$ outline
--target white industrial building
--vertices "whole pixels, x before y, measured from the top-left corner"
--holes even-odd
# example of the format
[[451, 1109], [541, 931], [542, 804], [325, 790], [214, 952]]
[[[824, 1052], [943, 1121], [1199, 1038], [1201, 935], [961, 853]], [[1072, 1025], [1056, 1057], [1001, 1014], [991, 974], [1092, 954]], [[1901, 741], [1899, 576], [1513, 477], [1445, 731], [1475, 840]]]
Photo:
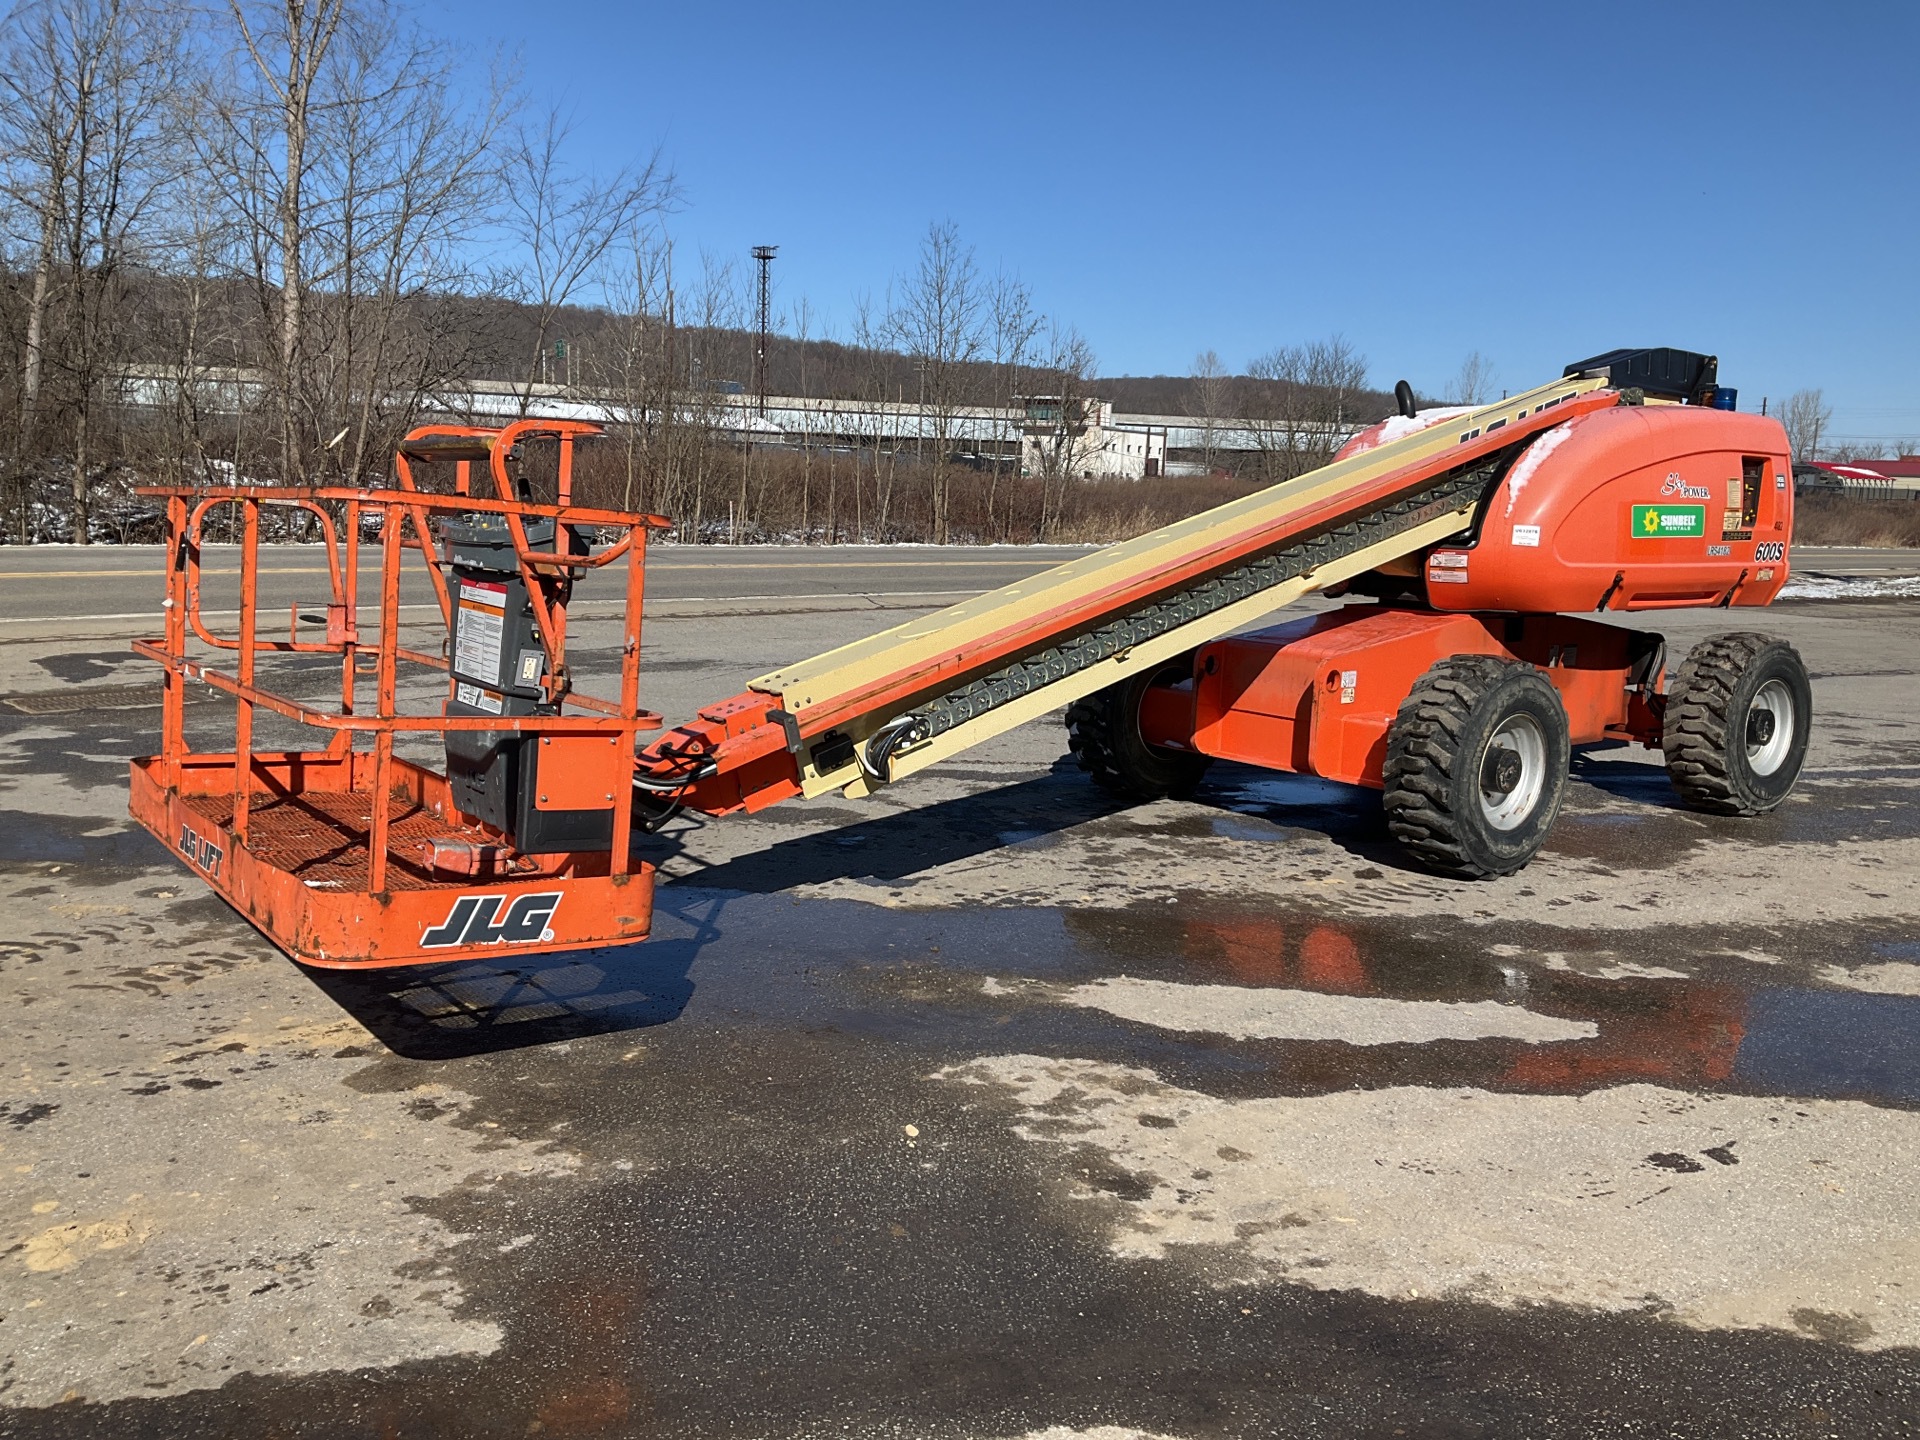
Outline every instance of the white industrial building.
[[1165, 474], [1168, 432], [1165, 426], [1136, 425], [1116, 417], [1111, 404], [1097, 399], [1040, 395], [1024, 397], [1020, 434], [1020, 466], [1022, 475], [1085, 479], [1104, 478], [1142, 479]]
[[[1132, 479], [1204, 472], [1204, 464], [1170, 458], [1173, 453], [1226, 455], [1270, 448], [1252, 421], [1117, 413], [1110, 402], [1088, 397], [1065, 402], [1058, 396], [1024, 396], [1020, 407], [938, 407], [916, 403], [785, 396], [752, 397], [729, 386], [682, 399], [678, 413], [732, 443], [790, 446], [875, 448], [929, 457], [944, 435], [950, 458], [983, 465], [1017, 459], [1023, 474]], [[637, 418], [613, 393], [585, 387], [475, 380], [441, 389], [425, 401], [428, 412], [486, 424], [528, 415], [620, 425]], [[170, 366], [132, 365], [120, 371], [120, 392], [124, 404], [161, 406], [172, 403], [182, 388], [192, 388], [202, 409], [231, 411], [264, 399], [269, 382], [264, 372], [206, 367], [184, 377]]]

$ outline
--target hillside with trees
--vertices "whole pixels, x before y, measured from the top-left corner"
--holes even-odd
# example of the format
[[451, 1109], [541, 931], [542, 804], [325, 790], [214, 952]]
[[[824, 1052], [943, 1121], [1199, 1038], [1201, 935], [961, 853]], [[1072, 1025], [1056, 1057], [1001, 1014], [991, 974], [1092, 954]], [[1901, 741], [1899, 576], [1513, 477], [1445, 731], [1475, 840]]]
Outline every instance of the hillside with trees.
[[[536, 103], [504, 69], [476, 73], [467, 52], [379, 0], [233, 0], [203, 8], [156, 0], [43, 0], [14, 9], [0, 28], [0, 343], [18, 363], [0, 367], [0, 538], [11, 541], [139, 539], [152, 533], [154, 510], [130, 493], [141, 482], [380, 483], [398, 437], [425, 418], [458, 418], [475, 381], [508, 387], [521, 414], [556, 393], [592, 395], [631, 419], [588, 455], [585, 479], [598, 499], [672, 514], [683, 540], [767, 538], [968, 541], [1109, 538], [1172, 518], [1325, 458], [1327, 434], [1378, 418], [1390, 405], [1343, 340], [1277, 348], [1232, 374], [1209, 354], [1189, 377], [1099, 379], [1092, 347], [1011, 273], [986, 271], [951, 221], [930, 223], [918, 248], [830, 335], [805, 297], [782, 304], [765, 365], [770, 392], [924, 406], [928, 439], [910, 454], [801, 442], [778, 449], [741, 445], [724, 424], [725, 397], [755, 379], [747, 257], [681, 254], [673, 239], [679, 191], [668, 157], [655, 153], [611, 174], [582, 167], [566, 115]], [[1250, 420], [1274, 442], [1250, 457], [1200, 453], [1209, 476], [1117, 486], [1020, 473], [1007, 456], [966, 455], [954, 440], [957, 413], [970, 406], [1010, 406], [1028, 394], [1108, 398], [1120, 409]]]

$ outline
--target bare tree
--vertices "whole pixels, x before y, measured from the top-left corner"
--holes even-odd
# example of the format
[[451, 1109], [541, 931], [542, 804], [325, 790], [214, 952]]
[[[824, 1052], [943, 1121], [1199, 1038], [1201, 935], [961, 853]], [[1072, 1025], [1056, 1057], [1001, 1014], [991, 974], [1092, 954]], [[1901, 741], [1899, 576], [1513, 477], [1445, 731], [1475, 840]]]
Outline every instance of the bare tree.
[[[887, 315], [878, 312], [870, 297], [862, 295], [855, 302], [853, 337], [859, 368], [857, 392], [868, 401], [874, 483], [873, 535], [876, 540], [888, 540], [888, 527], [897, 475], [898, 443], [886, 444], [883, 438], [884, 414], [889, 400], [893, 399], [888, 383], [893, 355], [889, 347]], [[865, 522], [860, 510], [861, 494], [856, 472], [855, 539], [866, 539]]]
[[888, 325], [896, 344], [913, 357], [918, 368], [922, 430], [931, 444], [929, 491], [934, 543], [946, 543], [951, 533], [951, 461], [960, 412], [967, 400], [974, 367], [987, 345], [983, 322], [988, 297], [978, 275], [972, 249], [961, 242], [957, 226], [950, 220], [929, 224], [915, 269], [896, 285]]
[[1040, 539], [1053, 539], [1072, 482], [1090, 477], [1095, 451], [1100, 405], [1091, 388], [1097, 363], [1090, 345], [1075, 328], [1055, 325], [1050, 332], [1046, 356], [1034, 378], [1043, 389], [1029, 399], [1026, 446], [1031, 469], [1041, 481]]
[[494, 138], [513, 101], [508, 78], [497, 73], [471, 84], [453, 47], [426, 37], [381, 0], [228, 0], [236, 42], [226, 65], [208, 76], [198, 108], [216, 122], [196, 128], [200, 160], [239, 223], [234, 267], [250, 286], [271, 343], [265, 350], [283, 475], [296, 481], [325, 466], [345, 476], [360, 476], [416, 416], [422, 399], [470, 367], [473, 329], [446, 296], [475, 289], [469, 261], [473, 234], [487, 218]]
[[567, 159], [566, 146], [572, 123], [552, 109], [538, 120], [518, 126], [507, 147], [505, 192], [508, 224], [519, 242], [520, 258], [509, 270], [509, 292], [534, 310], [535, 341], [521, 389], [521, 413], [528, 408], [558, 311], [584, 294], [592, 294], [607, 277], [607, 261], [622, 238], [672, 205], [676, 182], [657, 149], [645, 160], [603, 177], [579, 171]]
[[[236, 315], [224, 282], [236, 244], [236, 223], [221, 194], [203, 185], [177, 184], [166, 209], [159, 246], [172, 260], [170, 282], [141, 319], [154, 356], [149, 367], [162, 395], [158, 432], [153, 436], [155, 469], [170, 483], [213, 479], [216, 458], [238, 465], [238, 455], [214, 455], [212, 430], [226, 411], [239, 409], [234, 379], [247, 355], [248, 339], [242, 317]], [[231, 417], [236, 438], [240, 429], [237, 416]]]
[[[741, 275], [731, 259], [710, 258], [700, 281], [679, 285], [663, 222], [674, 184], [657, 156], [608, 177], [580, 167], [561, 116], [521, 117], [511, 76], [475, 73], [460, 50], [422, 34], [406, 0], [33, 0], [0, 23], [0, 338], [17, 362], [0, 368], [0, 454], [40, 486], [69, 483], [80, 537], [136, 522], [103, 497], [129, 472], [187, 481], [262, 476], [364, 480], [383, 469], [397, 435], [428, 413], [480, 413], [487, 385], [505, 379], [522, 414], [560, 337], [618, 420], [615, 443], [582, 466], [583, 486], [683, 518], [685, 538], [713, 538], [715, 513], [730, 510], [742, 540], [796, 525], [801, 535], [940, 539], [1092, 533], [1148, 511], [1077, 482], [1103, 467], [1091, 351], [1077, 331], [1044, 320], [1028, 287], [1007, 273], [983, 275], [952, 222], [931, 224], [883, 306], [863, 306], [847, 345], [812, 338], [818, 321], [804, 301], [787, 320], [796, 334], [767, 357], [810, 400], [781, 457], [724, 382], [747, 374]], [[1342, 349], [1332, 341], [1275, 370], [1273, 432], [1291, 429], [1288, 466], [1314, 437], [1314, 402], [1341, 424]], [[1240, 387], [1210, 354], [1200, 365], [1198, 409], [1223, 422]], [[1029, 436], [1014, 407], [1028, 392], [1052, 393], [1057, 423]], [[65, 500], [33, 510], [41, 534], [64, 524]], [[57, 45], [34, 44], [42, 23], [66, 23]]]
[[1796, 464], [1821, 458], [1823, 435], [1832, 418], [1832, 410], [1824, 404], [1822, 389], [1797, 390], [1786, 401], [1779, 411], [1780, 419], [1788, 434], [1792, 458]]
[[668, 304], [665, 289], [669, 274], [669, 243], [658, 232], [637, 230], [630, 234], [622, 251], [622, 265], [606, 285], [606, 297], [613, 316], [611, 343], [595, 356], [594, 371], [602, 389], [611, 396], [622, 418], [619, 434], [622, 444], [624, 483], [622, 508], [633, 509], [637, 495], [641, 510], [656, 502], [657, 485], [651, 482], [662, 450], [665, 368], [662, 341]]
[[[91, 540], [92, 426], [122, 309], [124, 266], [139, 257], [144, 228], [174, 170], [170, 102], [179, 82], [181, 35], [177, 12], [135, 0], [45, 0], [10, 17], [4, 61], [0, 63], [0, 146], [8, 160], [7, 189], [32, 219], [38, 245], [23, 367], [21, 437], [32, 438], [50, 357], [61, 373], [72, 423], [71, 486], [74, 540]], [[61, 347], [49, 355], [47, 323], [56, 304], [64, 321]]]
[[702, 539], [708, 484], [714, 474], [717, 444], [728, 417], [728, 396], [722, 386], [713, 348], [717, 336], [739, 327], [743, 314], [738, 271], [732, 257], [703, 252], [700, 285], [687, 297], [686, 369], [682, 403], [676, 407], [676, 424], [688, 453], [689, 494], [681, 509], [689, 515], [683, 526], [682, 535], [695, 541]]
[[0, 158], [4, 158], [10, 221], [16, 216], [29, 227], [24, 242], [33, 259], [33, 276], [25, 329], [18, 444], [23, 449], [31, 444], [43, 379], [47, 321], [63, 217], [69, 209], [75, 139], [80, 120], [76, 106], [59, 102], [61, 87], [57, 80], [43, 92], [39, 82], [43, 51], [52, 50], [58, 57], [66, 50], [56, 9], [37, 6], [14, 12], [8, 19], [4, 55], [0, 55]]
[[803, 543], [811, 539], [811, 518], [810, 507], [814, 460], [813, 423], [808, 380], [808, 359], [812, 336], [814, 313], [808, 299], [803, 295], [795, 306], [793, 332], [797, 341], [801, 430], [800, 441], [802, 458], [801, 477], [800, 537]]
[[1357, 406], [1366, 385], [1367, 363], [1344, 338], [1336, 334], [1325, 340], [1275, 349], [1249, 363], [1248, 372], [1260, 385], [1255, 388], [1248, 418], [1266, 479], [1286, 480], [1327, 463], [1360, 421]]
[[327, 78], [324, 148], [312, 176], [323, 188], [328, 223], [316, 236], [315, 253], [329, 284], [312, 308], [316, 342], [303, 372], [311, 389], [303, 408], [311, 417], [310, 442], [322, 445], [344, 428], [347, 437], [331, 450], [343, 478], [361, 478], [416, 420], [424, 397], [469, 373], [475, 355], [458, 311], [431, 299], [472, 286], [466, 251], [469, 234], [486, 219], [488, 182], [493, 174], [492, 144], [508, 98], [499, 76], [484, 87], [462, 87], [455, 57], [447, 47], [389, 25], [361, 23], [343, 30]]
[[1202, 461], [1210, 467], [1219, 441], [1219, 431], [1230, 404], [1227, 372], [1217, 353], [1210, 349], [1196, 356], [1188, 403], [1192, 413], [1201, 420]]
[[335, 38], [349, 15], [349, 0], [227, 0], [245, 58], [226, 78], [228, 88], [212, 108], [222, 123], [206, 135], [215, 170], [224, 170], [232, 193], [254, 222], [250, 243], [257, 292], [263, 309], [273, 318], [278, 340], [273, 362], [284, 478], [291, 481], [305, 476], [297, 415], [304, 342], [304, 305], [314, 278], [307, 264], [311, 242], [307, 180], [317, 157], [309, 150], [316, 119], [316, 91]]
[[1020, 426], [1011, 418], [1024, 390], [1023, 377], [1033, 358], [1032, 347], [1046, 321], [1035, 309], [1030, 291], [1018, 278], [1001, 273], [990, 284], [987, 300], [989, 352], [995, 378], [991, 403], [1000, 411], [992, 426], [994, 450], [985, 500], [986, 538], [992, 538], [996, 521], [995, 504], [1001, 472], [1009, 451], [1017, 474], [1020, 448]]
[[1493, 399], [1493, 369], [1490, 361], [1476, 349], [1466, 354], [1446, 394], [1449, 403], [1460, 405], [1484, 405]]

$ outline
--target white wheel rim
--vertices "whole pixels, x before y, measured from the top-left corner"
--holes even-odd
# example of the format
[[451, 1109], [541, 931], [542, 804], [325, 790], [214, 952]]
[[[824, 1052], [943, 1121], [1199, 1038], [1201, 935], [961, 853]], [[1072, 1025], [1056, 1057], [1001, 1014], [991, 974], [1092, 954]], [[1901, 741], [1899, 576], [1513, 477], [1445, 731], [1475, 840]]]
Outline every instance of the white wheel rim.
[[1749, 739], [1745, 746], [1748, 767], [1755, 775], [1768, 776], [1778, 771], [1785, 762], [1793, 744], [1795, 731], [1794, 707], [1791, 693], [1784, 681], [1776, 679], [1765, 683], [1755, 695], [1749, 710], [1748, 725], [1751, 726], [1751, 716], [1765, 712], [1772, 716], [1772, 734], [1763, 742], [1755, 744]]
[[[1530, 715], [1518, 714], [1509, 717], [1494, 731], [1481, 758], [1479, 769], [1479, 799], [1484, 818], [1496, 830], [1509, 831], [1521, 826], [1533, 813], [1545, 788], [1547, 747], [1545, 736], [1538, 722]], [[1492, 763], [1501, 751], [1510, 752], [1519, 762], [1519, 775], [1512, 788], [1503, 792], [1487, 784]]]

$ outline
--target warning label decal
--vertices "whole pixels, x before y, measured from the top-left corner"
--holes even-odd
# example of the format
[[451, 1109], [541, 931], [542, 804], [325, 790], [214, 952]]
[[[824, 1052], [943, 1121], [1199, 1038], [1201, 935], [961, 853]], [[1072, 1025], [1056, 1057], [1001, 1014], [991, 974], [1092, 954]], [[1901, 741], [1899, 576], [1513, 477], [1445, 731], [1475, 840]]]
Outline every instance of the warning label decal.
[[451, 665], [454, 671], [494, 686], [500, 683], [506, 597], [506, 586], [468, 580], [461, 582], [457, 622], [457, 638]]
[[482, 687], [463, 681], [455, 684], [455, 699], [459, 703], [494, 714], [503, 714], [503, 697]]

